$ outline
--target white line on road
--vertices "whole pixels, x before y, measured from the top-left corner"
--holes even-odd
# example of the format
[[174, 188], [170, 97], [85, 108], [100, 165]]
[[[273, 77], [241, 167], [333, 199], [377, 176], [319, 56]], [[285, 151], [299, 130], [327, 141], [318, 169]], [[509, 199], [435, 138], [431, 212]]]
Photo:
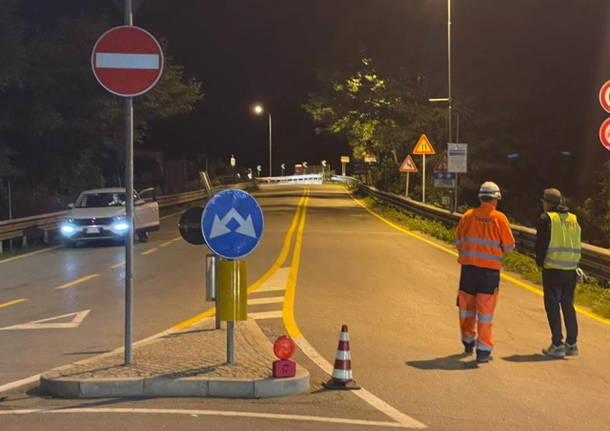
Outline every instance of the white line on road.
[[393, 422], [337, 418], [331, 417], [298, 415], [267, 413], [235, 411], [209, 410], [191, 410], [169, 409], [119, 408], [67, 408], [65, 409], [32, 409], [4, 410], [0, 411], [0, 415], [52, 414], [81, 414], [85, 413], [104, 414], [158, 414], [202, 416], [239, 417], [250, 418], [313, 422], [329, 423], [397, 428], [403, 425]]
[[8, 391], [22, 386], [25, 385], [31, 384], [39, 381], [41, 374], [37, 374], [17, 381], [12, 382], [2, 385], [0, 385], [0, 393]]
[[[423, 429], [428, 427], [426, 425], [403, 413], [385, 402], [370, 392], [363, 388], [351, 392], [372, 406], [398, 422], [401, 427], [408, 428]], [[319, 367], [328, 374], [332, 376], [333, 366], [323, 357], [319, 353], [304, 337], [293, 337], [293, 339], [300, 349], [304, 353]]]
[[282, 312], [283, 311], [279, 310], [277, 311], [273, 311], [254, 313], [250, 313], [249, 312], [248, 317], [253, 319], [256, 320], [266, 319], [277, 318], [282, 318]]
[[250, 299], [247, 301], [248, 305], [259, 305], [266, 304], [283, 303], [285, 297], [281, 296], [279, 297], [274, 297], [258, 298]]

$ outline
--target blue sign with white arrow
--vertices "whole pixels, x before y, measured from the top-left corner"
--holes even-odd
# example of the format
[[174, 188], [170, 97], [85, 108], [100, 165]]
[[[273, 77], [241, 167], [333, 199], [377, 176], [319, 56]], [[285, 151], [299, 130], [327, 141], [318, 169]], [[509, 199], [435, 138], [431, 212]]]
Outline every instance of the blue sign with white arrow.
[[242, 190], [234, 189], [228, 189], [218, 193], [207, 203], [202, 214], [201, 222], [202, 232], [206, 243], [213, 252], [228, 259], [237, 259], [245, 256], [251, 252], [258, 246], [264, 230], [264, 221], [262, 211], [257, 201], [248, 193]]

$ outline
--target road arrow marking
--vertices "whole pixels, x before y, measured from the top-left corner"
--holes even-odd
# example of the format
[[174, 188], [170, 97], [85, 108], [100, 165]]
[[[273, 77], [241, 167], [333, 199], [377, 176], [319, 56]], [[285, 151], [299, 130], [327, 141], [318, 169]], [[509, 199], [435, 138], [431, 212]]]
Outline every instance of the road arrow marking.
[[[23, 324], [21, 324], [0, 328], [0, 330], [14, 330], [37, 329], [56, 329], [75, 328], [79, 326], [91, 310], [84, 310], [84, 311], [66, 314], [49, 318], [33, 321]], [[74, 316], [70, 322], [50, 323], [51, 321], [65, 319], [72, 316]]]
[[245, 220], [234, 208], [231, 208], [227, 214], [221, 219], [216, 214], [214, 217], [210, 235], [210, 239], [212, 239], [227, 234], [232, 231], [226, 226], [231, 220], [235, 220], [240, 226], [234, 232], [253, 238], [257, 238], [254, 228], [251, 215], [248, 215]]

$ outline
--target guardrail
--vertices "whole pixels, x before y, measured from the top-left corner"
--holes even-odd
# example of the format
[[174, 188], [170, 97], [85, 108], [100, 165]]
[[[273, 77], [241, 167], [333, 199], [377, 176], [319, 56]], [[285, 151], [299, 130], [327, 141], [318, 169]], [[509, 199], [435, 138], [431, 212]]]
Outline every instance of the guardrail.
[[[21, 238], [22, 246], [27, 246], [28, 238], [28, 234], [34, 231], [42, 232], [44, 243], [49, 243], [49, 233], [57, 229], [60, 221], [68, 215], [69, 211], [61, 211], [57, 212], [9, 220], [0, 221], [0, 255], [3, 251], [2, 240]], [[160, 208], [170, 207], [188, 203], [199, 200], [204, 199], [207, 195], [204, 190], [198, 190], [179, 194], [158, 196], [157, 200]], [[253, 183], [238, 183], [240, 184], [226, 185], [214, 187], [215, 191], [219, 191], [228, 188], [245, 188]]]
[[[430, 205], [419, 202], [391, 193], [382, 191], [362, 183], [355, 178], [335, 176], [333, 180], [357, 186], [360, 191], [385, 202], [394, 208], [406, 210], [422, 217], [435, 220], [451, 226], [456, 226], [462, 214], [452, 212]], [[583, 243], [580, 267], [585, 271], [595, 277], [610, 282], [610, 250], [585, 243]], [[511, 225], [519, 251], [529, 255], [535, 255], [535, 244], [536, 230], [518, 225]]]
[[276, 184], [323, 184], [323, 174], [310, 174], [308, 175], [295, 175], [291, 176], [269, 177], [260, 177], [256, 178], [256, 181], [261, 183]]

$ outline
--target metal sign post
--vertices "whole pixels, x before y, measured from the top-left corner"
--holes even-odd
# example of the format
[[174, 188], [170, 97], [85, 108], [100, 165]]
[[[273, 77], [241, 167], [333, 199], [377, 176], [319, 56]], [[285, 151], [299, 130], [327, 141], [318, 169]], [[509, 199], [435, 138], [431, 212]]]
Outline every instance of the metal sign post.
[[[134, 231], [135, 224], [133, 218], [133, 97], [127, 97], [125, 101], [125, 119], [126, 141], [125, 164], [126, 209], [126, 215], [129, 227], [125, 244], [125, 321], [124, 346], [124, 361], [125, 365], [130, 365], [132, 358], [132, 327], [133, 305], [133, 253]], [[133, 25], [132, 4], [132, 0], [125, 0], [125, 12], [124, 21], [125, 25]]]
[[132, 349], [133, 280], [133, 246], [135, 225], [133, 216], [134, 212], [133, 177], [133, 97], [144, 94], [155, 86], [161, 77], [163, 69], [163, 54], [160, 44], [150, 33], [133, 25], [132, 0], [124, 0], [124, 25], [110, 29], [101, 36], [94, 45], [91, 56], [91, 64], [93, 73], [98, 82], [108, 91], [115, 95], [125, 97], [124, 112], [125, 134], [125, 170], [126, 216], [130, 228], [127, 234], [125, 244], [125, 353], [124, 357], [126, 366], [131, 363]]
[[426, 178], [426, 155], [433, 155], [437, 153], [428, 139], [425, 134], [422, 134], [415, 146], [412, 152], [415, 155], [422, 155], [422, 203], [425, 203], [426, 193], [425, 194]]

